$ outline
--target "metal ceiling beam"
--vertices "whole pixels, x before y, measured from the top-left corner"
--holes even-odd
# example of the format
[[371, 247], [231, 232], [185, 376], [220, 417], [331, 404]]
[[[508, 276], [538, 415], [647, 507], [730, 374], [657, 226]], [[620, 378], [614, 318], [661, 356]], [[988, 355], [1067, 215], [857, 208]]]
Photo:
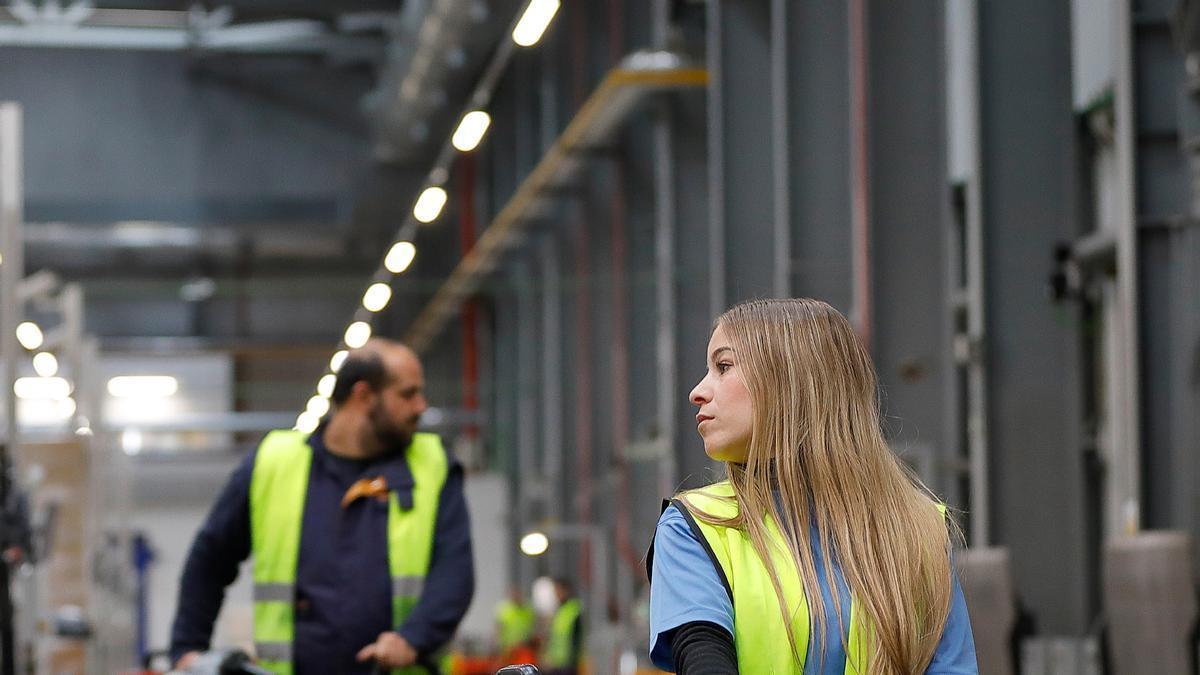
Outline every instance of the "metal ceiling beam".
[[234, 21], [234, 11], [226, 5], [208, 13], [197, 7], [181, 10], [99, 9], [88, 2], [76, 2], [64, 8], [52, 3], [37, 7], [28, 0], [16, 0], [8, 9], [0, 13], [0, 46], [117, 49], [163, 51], [196, 50], [217, 52], [276, 53], [322, 53], [352, 38], [337, 32], [363, 27], [363, 16], [346, 14], [347, 20], [332, 27], [328, 21], [301, 16], [278, 15], [266, 20]]
[[543, 202], [573, 182], [595, 150], [605, 145], [617, 128], [627, 121], [639, 104], [650, 95], [672, 90], [705, 87], [708, 82], [707, 70], [684, 64], [678, 55], [667, 52], [640, 52], [627, 57], [620, 66], [610, 72], [583, 105], [575, 117], [496, 216], [475, 246], [460, 262], [410, 328], [405, 338], [407, 344], [419, 352], [427, 348], [468, 297], [476, 291], [483, 278], [495, 269], [503, 252], [517, 244], [524, 229]]
[[329, 230], [329, 225], [317, 223], [245, 228], [222, 226], [207, 226], [155, 221], [124, 221], [102, 225], [55, 222], [41, 223], [26, 223], [23, 240], [27, 248], [50, 250], [60, 254], [72, 251], [93, 252], [98, 250], [131, 251], [185, 250], [216, 255], [235, 255], [245, 249], [258, 258], [280, 257], [285, 258], [324, 258], [345, 249], [345, 238], [337, 234], [319, 233], [316, 229]]

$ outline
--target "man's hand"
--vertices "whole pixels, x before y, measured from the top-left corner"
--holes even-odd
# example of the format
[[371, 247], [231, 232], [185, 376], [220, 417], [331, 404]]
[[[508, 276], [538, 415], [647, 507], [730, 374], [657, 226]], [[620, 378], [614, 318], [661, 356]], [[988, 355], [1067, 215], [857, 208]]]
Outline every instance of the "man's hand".
[[187, 670], [192, 667], [200, 656], [200, 651], [190, 651], [181, 656], [174, 666], [174, 670], [181, 671]]
[[362, 662], [373, 660], [381, 666], [390, 669], [407, 667], [415, 663], [418, 655], [415, 649], [398, 633], [389, 631], [380, 634], [376, 642], [361, 649], [357, 655], [357, 661]]

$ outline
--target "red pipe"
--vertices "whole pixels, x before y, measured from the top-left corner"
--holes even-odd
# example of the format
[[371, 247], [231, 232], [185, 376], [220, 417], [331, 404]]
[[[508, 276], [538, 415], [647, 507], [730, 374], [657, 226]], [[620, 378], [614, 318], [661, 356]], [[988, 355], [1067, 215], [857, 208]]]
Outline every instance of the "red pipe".
[[[463, 331], [462, 356], [463, 369], [462, 373], [463, 405], [468, 412], [476, 412], [479, 407], [478, 383], [479, 379], [477, 319], [478, 309], [475, 301], [471, 299], [464, 303], [461, 312]], [[459, 189], [455, 192], [458, 196], [459, 228], [460, 251], [464, 259], [475, 244], [477, 226], [475, 204], [475, 185], [476, 163], [474, 155], [466, 154], [459, 158], [457, 165]], [[479, 431], [478, 425], [471, 421], [467, 428], [467, 435], [473, 439], [477, 438]]]
[[870, 90], [868, 77], [869, 49], [867, 42], [867, 12], [865, 0], [852, 0], [849, 4], [851, 99], [851, 145], [852, 149], [851, 192], [852, 197], [851, 212], [853, 237], [854, 289], [853, 300], [860, 338], [869, 351], [872, 337], [873, 294], [871, 287], [871, 255], [869, 151], [869, 100]]
[[[618, 153], [614, 166], [614, 185], [610, 215], [610, 235], [612, 250], [612, 302], [613, 324], [612, 356], [613, 366], [613, 456], [616, 460], [619, 474], [615, 524], [615, 538], [618, 554], [630, 568], [630, 573], [638, 574], [643, 568], [631, 541], [630, 488], [631, 479], [629, 463], [625, 454], [630, 438], [629, 405], [629, 349], [627, 296], [628, 290], [626, 222], [627, 218], [626, 173], [622, 155]], [[609, 0], [609, 56], [612, 67], [617, 67], [624, 50], [623, 0]]]
[[[576, 353], [575, 365], [576, 401], [574, 427], [577, 454], [576, 467], [578, 488], [577, 501], [580, 522], [585, 525], [592, 523], [592, 485], [593, 463], [591, 418], [594, 413], [592, 400], [591, 363], [589, 356], [591, 352], [590, 290], [588, 286], [590, 241], [586, 214], [580, 213], [574, 224], [576, 233], [574, 250], [575, 276], [578, 285], [574, 316]], [[588, 47], [585, 2], [572, 4], [572, 19], [573, 107], [578, 110], [586, 98]], [[590, 559], [592, 554], [590, 543], [585, 539], [582, 543], [578, 566], [578, 576], [589, 589], [592, 584]]]

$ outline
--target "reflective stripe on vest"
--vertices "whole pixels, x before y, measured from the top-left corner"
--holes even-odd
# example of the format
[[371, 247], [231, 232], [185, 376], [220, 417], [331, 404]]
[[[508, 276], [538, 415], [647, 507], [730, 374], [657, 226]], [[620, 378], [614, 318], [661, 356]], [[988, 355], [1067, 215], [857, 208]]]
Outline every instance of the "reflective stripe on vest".
[[[280, 675], [292, 675], [295, 585], [304, 507], [312, 462], [312, 451], [306, 434], [294, 431], [273, 431], [263, 440], [256, 457], [250, 492], [251, 541], [254, 558], [254, 607], [256, 648], [260, 665]], [[447, 475], [447, 459], [438, 436], [418, 432], [406, 452], [408, 464], [414, 481], [412, 510], [401, 511], [396, 493], [392, 491], [389, 498], [388, 539], [389, 570], [392, 580], [393, 621], [396, 627], [402, 624], [419, 599], [431, 557], [439, 497]], [[426, 673], [425, 668], [416, 667], [392, 671], [403, 675]]]
[[[747, 533], [741, 530], [709, 524], [693, 514], [698, 513], [721, 519], [736, 517], [738, 509], [732, 486], [726, 481], [685, 493], [674, 502], [692, 527], [701, 533], [709, 553], [731, 592], [734, 611], [734, 638], [740, 673], [803, 674], [810, 637], [810, 614], [804, 587], [798, 570], [788, 551], [786, 542], [773, 520], [767, 522], [773, 559], [787, 608], [792, 619], [790, 629], [799, 653], [797, 662], [789, 646], [788, 633], [767, 566], [757, 554]], [[844, 674], [865, 673], [869, 658], [870, 639], [864, 639], [858, 613], [862, 609], [852, 596]]]
[[573, 661], [577, 659], [578, 655], [574, 653], [575, 638], [574, 629], [581, 612], [581, 602], [576, 599], [568, 599], [558, 609], [553, 617], [543, 658], [546, 668], [567, 668], [576, 665]]

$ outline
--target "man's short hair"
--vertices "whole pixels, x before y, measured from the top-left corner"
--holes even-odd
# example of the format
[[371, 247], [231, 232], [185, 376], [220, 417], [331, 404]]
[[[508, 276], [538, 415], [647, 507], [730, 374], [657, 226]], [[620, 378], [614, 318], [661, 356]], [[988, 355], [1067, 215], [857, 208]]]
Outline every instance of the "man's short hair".
[[372, 391], [378, 391], [390, 381], [390, 375], [385, 366], [382, 358], [377, 352], [365, 351], [351, 354], [343, 363], [337, 373], [335, 384], [331, 399], [335, 405], [343, 404], [349, 397], [355, 384], [360, 381], [366, 382]]

